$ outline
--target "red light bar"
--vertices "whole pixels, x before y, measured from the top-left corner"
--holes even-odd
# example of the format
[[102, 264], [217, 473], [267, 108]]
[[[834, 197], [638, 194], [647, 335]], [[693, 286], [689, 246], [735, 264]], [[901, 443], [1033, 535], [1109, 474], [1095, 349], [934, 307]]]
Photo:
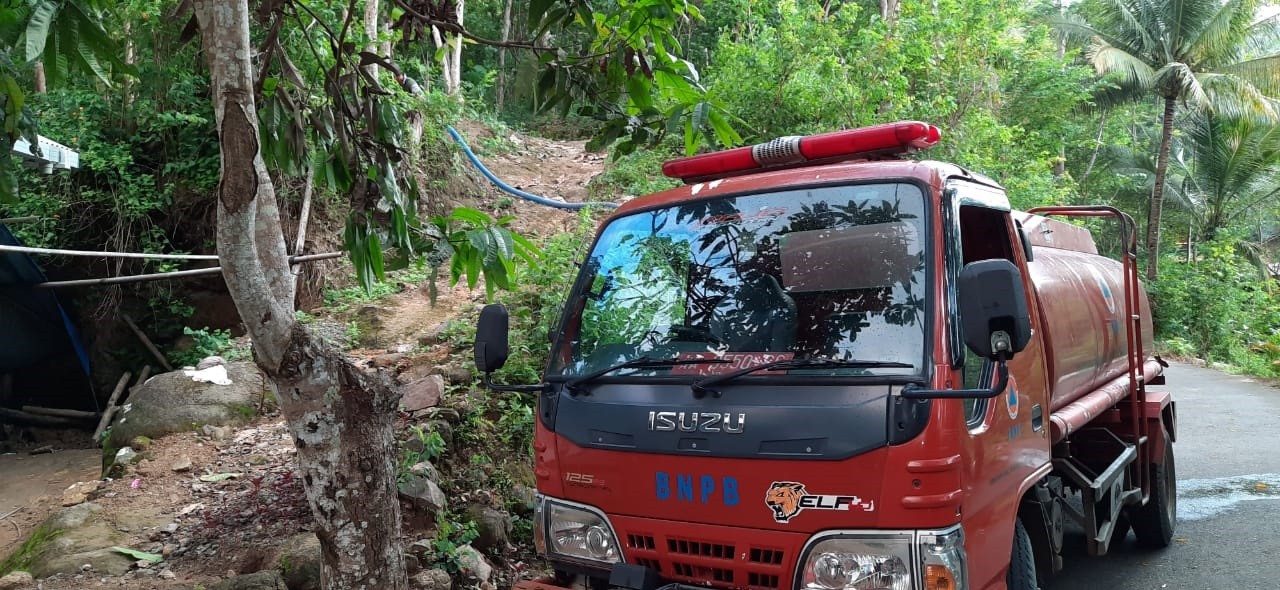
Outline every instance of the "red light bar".
[[663, 164], [663, 172], [665, 176], [691, 182], [707, 180], [759, 170], [838, 161], [863, 156], [898, 154], [931, 147], [940, 139], [940, 129], [926, 123], [914, 121], [905, 121], [802, 137], [794, 136], [777, 138], [765, 143], [669, 161]]

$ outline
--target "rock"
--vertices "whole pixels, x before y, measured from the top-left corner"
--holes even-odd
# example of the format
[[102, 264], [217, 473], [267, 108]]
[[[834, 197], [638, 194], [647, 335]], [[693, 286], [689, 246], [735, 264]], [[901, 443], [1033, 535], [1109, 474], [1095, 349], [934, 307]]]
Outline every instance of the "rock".
[[526, 518], [531, 517], [535, 509], [536, 490], [532, 487], [521, 484], [515, 484], [511, 489], [508, 503], [508, 507], [517, 514]]
[[129, 465], [134, 463], [139, 458], [139, 454], [132, 448], [128, 446], [119, 449], [114, 458], [114, 463], [121, 465]]
[[137, 450], [143, 450], [149, 447], [153, 442], [151, 438], [144, 436], [137, 436], [129, 441], [129, 446]]
[[445, 330], [445, 323], [440, 323], [425, 330], [418, 336], [418, 344], [425, 347], [433, 346], [440, 343], [442, 339], [442, 335]]
[[23, 571], [14, 571], [0, 578], [0, 590], [24, 590], [35, 586], [33, 577], [30, 573]]
[[96, 503], [86, 502], [65, 509], [49, 517], [41, 526], [52, 535], [51, 539], [36, 549], [30, 572], [35, 578], [44, 578], [60, 573], [73, 574], [82, 571], [82, 566], [87, 565], [95, 572], [110, 575], [120, 575], [129, 570], [135, 559], [108, 548], [124, 543], [124, 538], [114, 525], [105, 520], [102, 507]]
[[208, 590], [289, 590], [279, 572], [275, 570], [267, 570], [250, 574], [235, 576], [229, 579], [220, 581], [207, 586]]
[[406, 550], [410, 554], [417, 556], [421, 556], [428, 557], [432, 555], [434, 551], [434, 544], [432, 539], [420, 539], [409, 544]]
[[267, 464], [270, 460], [265, 455], [259, 454], [252, 454], [247, 457], [245, 461], [249, 464], [254, 466], [258, 466]]
[[452, 586], [452, 579], [448, 572], [438, 569], [429, 569], [417, 573], [410, 578], [410, 587], [416, 590], [449, 590]]
[[191, 470], [193, 466], [193, 463], [191, 458], [187, 456], [182, 456], [171, 467], [172, 471], [181, 473]]
[[450, 385], [471, 385], [475, 378], [471, 367], [463, 365], [444, 366], [444, 377]]
[[447, 498], [435, 482], [423, 477], [412, 477], [399, 485], [399, 495], [410, 503], [414, 509], [426, 513], [432, 517], [447, 507]]
[[462, 419], [458, 411], [452, 408], [433, 408], [429, 414], [432, 418], [442, 420], [456, 425]]
[[221, 356], [209, 356], [201, 360], [196, 366], [196, 370], [203, 370], [218, 365], [228, 366], [228, 362]]
[[180, 370], [157, 375], [133, 390], [126, 404], [121, 409], [111, 429], [110, 441], [112, 445], [121, 446], [137, 436], [157, 437], [165, 434], [190, 431], [193, 424], [221, 426], [245, 424], [252, 417], [263, 396], [264, 378], [253, 362], [233, 362], [227, 364], [227, 374], [232, 384], [222, 385], [194, 381]]
[[407, 354], [397, 352], [378, 355], [371, 358], [369, 362], [372, 366], [380, 368], [393, 368], [407, 360]]
[[422, 568], [421, 563], [417, 556], [411, 553], [406, 553], [404, 556], [406, 567], [406, 572], [410, 575], [418, 573]]
[[100, 549], [92, 551], [67, 555], [59, 555], [41, 559], [39, 563], [31, 565], [32, 573], [35, 577], [44, 578], [59, 574], [70, 574], [78, 572], [91, 571], [101, 575], [116, 576], [122, 575], [130, 570], [135, 562], [131, 557], [110, 549]]
[[158, 577], [162, 579], [176, 579], [176, 574], [172, 570], [168, 569], [163, 569], [158, 573]]
[[401, 386], [402, 399], [401, 406], [407, 411], [412, 412], [435, 407], [444, 393], [445, 385], [444, 379], [439, 375], [430, 375], [426, 377]]
[[477, 536], [472, 542], [473, 546], [483, 551], [500, 551], [506, 547], [510, 540], [511, 528], [510, 518], [503, 512], [488, 506], [480, 505], [471, 505], [466, 508], [466, 516], [476, 524]]
[[88, 499], [88, 495], [98, 490], [100, 486], [100, 482], [96, 481], [90, 482], [78, 482], [68, 487], [62, 494], [61, 505], [65, 507], [69, 507], [86, 502]]
[[314, 533], [307, 532], [294, 535], [285, 541], [275, 561], [278, 566], [288, 590], [320, 590], [322, 554], [319, 541]]
[[493, 566], [489, 563], [482, 553], [469, 544], [465, 544], [457, 548], [455, 552], [455, 557], [459, 565], [464, 571], [473, 575], [482, 583], [488, 582], [492, 576], [493, 570]]
[[225, 426], [215, 426], [205, 424], [201, 430], [205, 436], [210, 438], [215, 441], [225, 441], [229, 439], [234, 431], [231, 427]]
[[432, 481], [437, 482], [441, 479], [438, 470], [432, 463], [425, 461], [412, 465], [409, 469], [410, 473], [417, 476], [426, 478]]

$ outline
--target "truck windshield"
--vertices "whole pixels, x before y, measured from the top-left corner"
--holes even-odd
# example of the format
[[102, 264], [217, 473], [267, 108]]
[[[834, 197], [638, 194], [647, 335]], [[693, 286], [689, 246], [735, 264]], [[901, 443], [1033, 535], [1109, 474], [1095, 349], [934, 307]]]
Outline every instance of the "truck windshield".
[[[693, 202], [624, 216], [610, 222], [593, 248], [568, 309], [569, 316], [550, 368], [550, 376], [577, 377], [637, 358], [723, 358], [729, 363], [689, 363], [647, 367], [625, 372], [626, 377], [661, 375], [715, 376], [769, 361], [815, 357], [883, 361], [890, 366], [816, 366], [785, 370], [789, 375], [900, 375], [918, 373], [924, 368], [925, 253], [924, 195], [915, 184], [883, 183], [780, 191]], [[775, 375], [782, 371], [759, 371], [756, 376]]]

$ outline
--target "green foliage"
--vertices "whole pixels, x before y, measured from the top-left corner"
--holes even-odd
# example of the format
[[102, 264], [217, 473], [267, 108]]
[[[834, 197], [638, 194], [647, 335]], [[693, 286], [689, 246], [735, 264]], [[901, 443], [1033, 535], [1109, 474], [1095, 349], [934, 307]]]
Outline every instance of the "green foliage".
[[469, 520], [462, 522], [442, 512], [437, 515], [436, 526], [436, 536], [432, 543], [432, 551], [431, 561], [434, 566], [440, 567], [451, 574], [458, 574], [463, 570], [459, 562], [457, 552], [458, 548], [469, 543], [479, 536], [475, 523]]
[[209, 356], [225, 356], [233, 348], [229, 330], [221, 330], [205, 328], [195, 329], [184, 327], [182, 332], [193, 341], [191, 346], [182, 351], [170, 350], [167, 355], [170, 362], [177, 366], [194, 366], [201, 360]]
[[1276, 292], [1274, 281], [1260, 282], [1256, 269], [1239, 255], [1231, 237], [1224, 236], [1199, 246], [1193, 263], [1182, 258], [1166, 257], [1159, 280], [1151, 286], [1153, 320], [1157, 336], [1173, 351], [1194, 354], [1209, 360], [1235, 365], [1255, 374], [1280, 377], [1280, 365], [1273, 362], [1280, 349], [1280, 293]]
[[398, 481], [403, 482], [411, 475], [410, 470], [412, 466], [422, 462], [432, 462], [442, 456], [447, 448], [447, 444], [438, 432], [434, 430], [429, 431], [417, 425], [411, 425], [410, 429], [419, 450], [413, 450], [407, 446], [402, 449], [402, 455], [397, 472], [398, 476]]

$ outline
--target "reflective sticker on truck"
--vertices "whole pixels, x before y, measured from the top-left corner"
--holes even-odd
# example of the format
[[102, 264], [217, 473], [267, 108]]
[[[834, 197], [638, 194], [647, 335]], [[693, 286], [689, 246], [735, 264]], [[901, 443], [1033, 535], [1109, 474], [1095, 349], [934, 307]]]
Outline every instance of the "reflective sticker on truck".
[[772, 483], [765, 496], [765, 504], [771, 511], [775, 522], [786, 524], [803, 510], [827, 510], [872, 512], [876, 509], [874, 500], [865, 500], [855, 495], [816, 495], [808, 493], [803, 483], [784, 481]]

